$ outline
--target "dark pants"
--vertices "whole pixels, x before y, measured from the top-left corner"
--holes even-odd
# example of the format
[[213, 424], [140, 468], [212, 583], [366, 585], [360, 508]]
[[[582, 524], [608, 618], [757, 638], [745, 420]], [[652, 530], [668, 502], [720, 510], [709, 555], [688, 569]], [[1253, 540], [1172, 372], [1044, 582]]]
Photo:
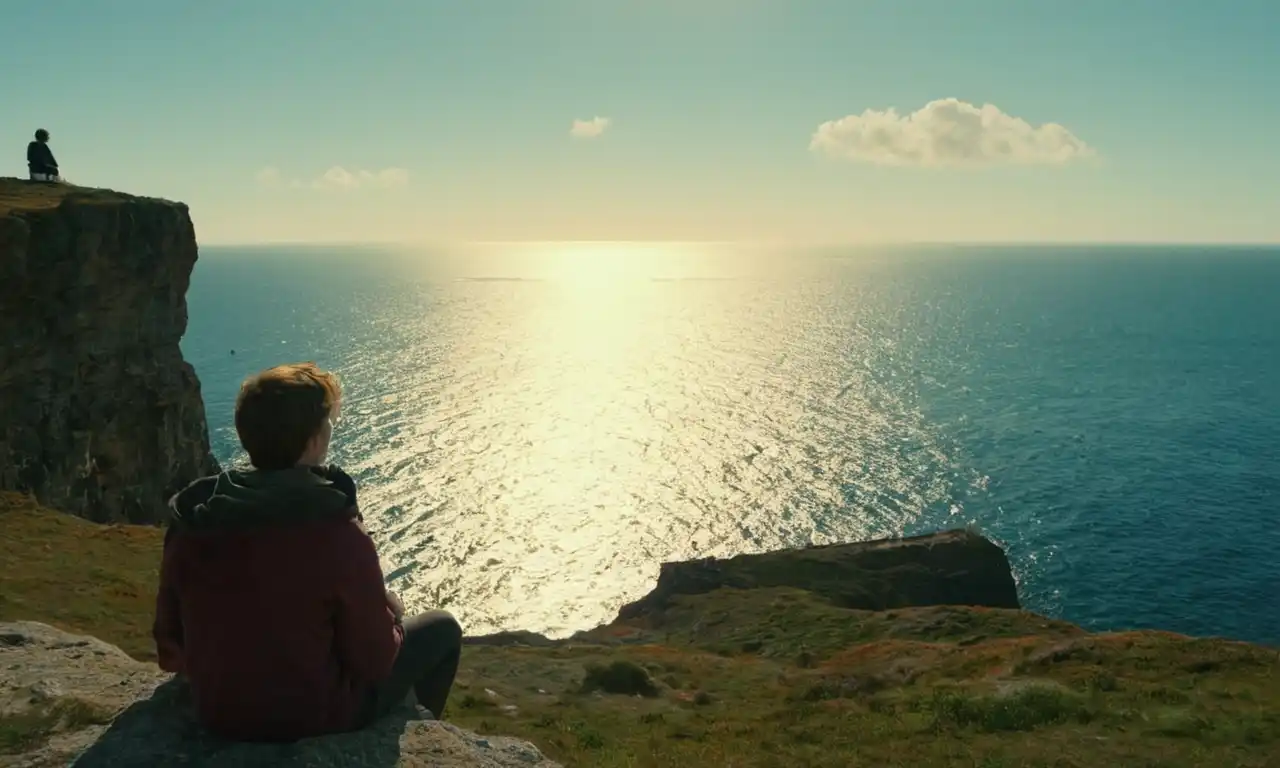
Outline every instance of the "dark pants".
[[403, 702], [411, 689], [415, 693], [418, 704], [430, 710], [437, 719], [441, 718], [458, 668], [461, 650], [462, 631], [458, 622], [446, 611], [430, 611], [404, 619], [404, 640], [389, 676], [371, 691], [362, 721], [365, 725], [391, 712]]

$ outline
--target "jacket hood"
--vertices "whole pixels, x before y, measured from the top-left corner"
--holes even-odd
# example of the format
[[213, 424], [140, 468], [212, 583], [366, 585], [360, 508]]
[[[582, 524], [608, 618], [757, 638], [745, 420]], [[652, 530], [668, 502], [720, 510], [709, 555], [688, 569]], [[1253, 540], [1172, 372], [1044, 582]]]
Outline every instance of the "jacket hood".
[[229, 470], [218, 475], [197, 480], [170, 500], [173, 528], [184, 531], [223, 532], [261, 526], [338, 519], [355, 519], [359, 517], [354, 481], [337, 467], [300, 467], [283, 470]]

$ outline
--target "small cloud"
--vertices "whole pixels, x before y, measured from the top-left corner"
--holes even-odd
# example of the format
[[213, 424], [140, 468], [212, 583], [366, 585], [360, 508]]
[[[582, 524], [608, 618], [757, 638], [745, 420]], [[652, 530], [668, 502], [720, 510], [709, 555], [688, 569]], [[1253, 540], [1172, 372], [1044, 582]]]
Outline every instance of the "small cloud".
[[402, 168], [388, 168], [376, 171], [359, 169], [350, 171], [340, 166], [333, 166], [317, 178], [309, 182], [294, 178], [286, 179], [276, 167], [268, 166], [257, 172], [255, 176], [257, 183], [265, 187], [286, 187], [292, 189], [312, 188], [317, 190], [396, 189], [406, 187], [409, 182], [409, 172]]
[[311, 187], [318, 189], [329, 189], [333, 190], [367, 188], [395, 189], [407, 186], [409, 179], [408, 171], [401, 168], [389, 168], [376, 171], [361, 170], [349, 171], [340, 166], [334, 166], [312, 182]]
[[275, 186], [281, 183], [281, 177], [279, 171], [274, 167], [268, 166], [258, 171], [255, 178], [260, 185], [267, 186]]
[[885, 110], [868, 109], [859, 115], [851, 115], [819, 125], [811, 139], [810, 150], [836, 158], [885, 166], [950, 167], [975, 167], [997, 165], [1059, 165], [1096, 155], [1094, 150], [1060, 124], [1050, 123], [1034, 126], [1022, 119], [1007, 114], [992, 104], [978, 106], [953, 98], [931, 101], [920, 109], [903, 117], [892, 107]]
[[313, 187], [319, 189], [350, 189], [359, 186], [358, 176], [339, 166], [334, 166], [312, 182]]
[[612, 122], [610, 118], [597, 116], [590, 120], [585, 120], [575, 119], [572, 124], [570, 130], [570, 135], [575, 138], [592, 139], [601, 136], [610, 126]]

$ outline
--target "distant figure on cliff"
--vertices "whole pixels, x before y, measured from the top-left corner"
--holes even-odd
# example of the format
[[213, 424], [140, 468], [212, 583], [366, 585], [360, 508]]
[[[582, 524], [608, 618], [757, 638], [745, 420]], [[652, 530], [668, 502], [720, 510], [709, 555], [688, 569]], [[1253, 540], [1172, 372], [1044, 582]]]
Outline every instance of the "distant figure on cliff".
[[166, 535], [153, 630], [160, 667], [188, 679], [198, 720], [214, 734], [231, 740], [280, 742], [359, 729], [394, 709], [413, 691], [419, 704], [441, 718], [460, 660], [462, 630], [447, 612], [434, 611], [407, 618], [398, 596], [386, 589], [375, 546], [362, 524], [353, 478], [324, 462], [341, 407], [338, 378], [310, 363], [280, 365], [246, 379], [234, 406], [236, 430], [254, 468], [200, 479], [175, 495], [170, 504], [173, 517]]
[[58, 164], [48, 144], [50, 136], [47, 130], [42, 128], [35, 131], [35, 140], [29, 143], [27, 150], [27, 159], [31, 180], [36, 181], [53, 182], [60, 181]]

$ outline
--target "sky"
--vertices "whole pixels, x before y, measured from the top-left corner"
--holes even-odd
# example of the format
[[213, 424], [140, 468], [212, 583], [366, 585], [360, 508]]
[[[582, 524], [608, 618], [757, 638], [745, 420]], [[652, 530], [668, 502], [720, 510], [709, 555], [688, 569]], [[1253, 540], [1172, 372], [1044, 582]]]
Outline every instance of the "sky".
[[756, 241], [809, 243], [1027, 241], [1280, 242], [1280, 2], [1271, 0], [655, 0], [221, 0], [217, 2], [0, 0], [7, 35], [0, 49], [0, 140], [12, 149], [0, 175], [25, 175], [22, 149], [37, 127], [47, 128], [64, 174], [70, 181], [189, 203], [201, 243], [588, 240]]

